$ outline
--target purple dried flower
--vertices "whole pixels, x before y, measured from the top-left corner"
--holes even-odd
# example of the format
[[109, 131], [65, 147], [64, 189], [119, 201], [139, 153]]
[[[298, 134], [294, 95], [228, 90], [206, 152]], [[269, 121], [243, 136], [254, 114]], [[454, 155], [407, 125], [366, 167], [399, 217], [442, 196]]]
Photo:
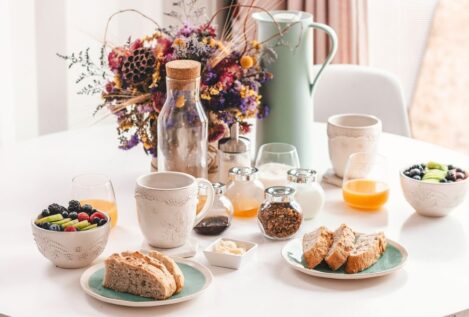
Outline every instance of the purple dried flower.
[[126, 140], [123, 141], [119, 147], [119, 148], [124, 150], [128, 150], [132, 148], [138, 144], [139, 143], [139, 139], [137, 134], [134, 134], [130, 139]]

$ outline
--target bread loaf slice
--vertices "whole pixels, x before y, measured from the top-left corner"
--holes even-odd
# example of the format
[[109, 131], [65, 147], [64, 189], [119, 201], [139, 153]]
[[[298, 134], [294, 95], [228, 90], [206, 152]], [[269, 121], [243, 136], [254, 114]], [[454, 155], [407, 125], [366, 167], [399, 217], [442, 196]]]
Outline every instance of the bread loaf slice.
[[385, 237], [383, 233], [376, 234], [364, 235], [359, 235], [356, 240], [354, 249], [353, 249], [348, 258], [345, 268], [346, 273], [357, 273], [362, 271], [370, 267], [378, 261], [385, 251], [387, 246], [387, 242]]
[[329, 267], [334, 271], [338, 269], [346, 262], [350, 252], [354, 249], [355, 235], [352, 229], [343, 223], [333, 234], [333, 242], [331, 247], [326, 255], [325, 260]]
[[174, 279], [176, 284], [176, 293], [179, 293], [184, 287], [184, 276], [181, 270], [175, 261], [171, 258], [160, 252], [156, 251], [150, 251], [148, 255], [148, 256], [158, 260], [162, 263], [163, 263], [167, 270], [170, 272]]
[[103, 282], [103, 286], [120, 292], [124, 292], [145, 297], [149, 297], [159, 300], [166, 299], [172, 296], [176, 290], [176, 285], [173, 277], [163, 264], [138, 252], [125, 252], [121, 254], [113, 254], [105, 260], [105, 273]]
[[312, 269], [322, 262], [322, 261], [327, 254], [330, 247], [332, 243], [332, 232], [325, 227], [322, 226], [312, 232], [308, 233], [303, 236], [302, 244], [303, 248], [303, 255], [308, 268]]

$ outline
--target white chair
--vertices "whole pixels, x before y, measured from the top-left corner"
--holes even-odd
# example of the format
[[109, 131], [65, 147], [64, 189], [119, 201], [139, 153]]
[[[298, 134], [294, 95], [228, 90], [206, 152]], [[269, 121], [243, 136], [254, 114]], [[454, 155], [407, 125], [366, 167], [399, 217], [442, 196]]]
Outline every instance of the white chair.
[[[314, 120], [320, 122], [327, 122], [328, 117], [335, 114], [346, 113], [360, 113], [373, 115], [381, 119], [383, 124], [383, 131], [409, 137], [410, 133], [407, 111], [402, 90], [399, 82], [397, 78], [388, 72], [374, 68], [354, 65], [334, 64], [326, 67], [321, 77], [317, 82], [314, 100]], [[314, 67], [314, 72], [316, 75], [320, 65]]]

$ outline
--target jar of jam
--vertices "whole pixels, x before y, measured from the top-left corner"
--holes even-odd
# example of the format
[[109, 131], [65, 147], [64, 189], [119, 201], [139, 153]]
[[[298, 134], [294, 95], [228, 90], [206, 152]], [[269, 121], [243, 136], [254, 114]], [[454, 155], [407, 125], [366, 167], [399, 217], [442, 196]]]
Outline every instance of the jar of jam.
[[206, 215], [193, 229], [199, 234], [206, 235], [216, 235], [220, 234], [224, 231], [230, 226], [233, 215], [233, 206], [230, 200], [224, 195], [226, 191], [226, 186], [222, 183], [214, 183], [212, 184], [215, 194], [214, 201], [212, 207], [208, 211]]
[[260, 207], [257, 217], [259, 227], [264, 235], [268, 238], [276, 240], [285, 240], [293, 237], [299, 230], [303, 220], [303, 215], [300, 205], [296, 202], [294, 197], [295, 191], [292, 187], [282, 186], [275, 186], [265, 189], [265, 200]]
[[258, 179], [258, 169], [250, 167], [235, 167], [230, 169], [229, 174], [230, 181], [227, 187], [226, 195], [232, 202], [234, 209], [234, 216], [243, 218], [256, 216], [258, 209], [263, 200], [264, 185]]

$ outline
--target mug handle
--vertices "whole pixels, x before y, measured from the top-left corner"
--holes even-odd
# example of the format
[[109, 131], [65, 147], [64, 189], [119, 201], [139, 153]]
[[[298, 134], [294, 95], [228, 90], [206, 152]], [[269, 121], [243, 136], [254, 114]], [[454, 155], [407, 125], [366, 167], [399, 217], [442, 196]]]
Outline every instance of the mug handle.
[[[310, 84], [310, 93], [313, 94], [316, 83], [322, 73], [324, 69], [331, 61], [335, 57], [337, 50], [337, 35], [335, 31], [329, 26], [321, 23], [311, 22], [308, 26], [308, 28], [314, 28], [319, 29], [323, 31], [328, 35], [331, 42], [331, 47], [329, 53], [318, 72]], [[311, 73], [312, 75], [312, 70], [309, 70]], [[311, 79], [314, 76], [310, 76]]]
[[207, 187], [207, 199], [205, 202], [203, 207], [200, 212], [196, 215], [194, 223], [194, 227], [205, 217], [208, 211], [212, 206], [214, 201], [215, 193], [212, 184], [208, 180], [201, 178], [197, 178], [196, 181], [198, 184], [201, 183], [205, 183]]

